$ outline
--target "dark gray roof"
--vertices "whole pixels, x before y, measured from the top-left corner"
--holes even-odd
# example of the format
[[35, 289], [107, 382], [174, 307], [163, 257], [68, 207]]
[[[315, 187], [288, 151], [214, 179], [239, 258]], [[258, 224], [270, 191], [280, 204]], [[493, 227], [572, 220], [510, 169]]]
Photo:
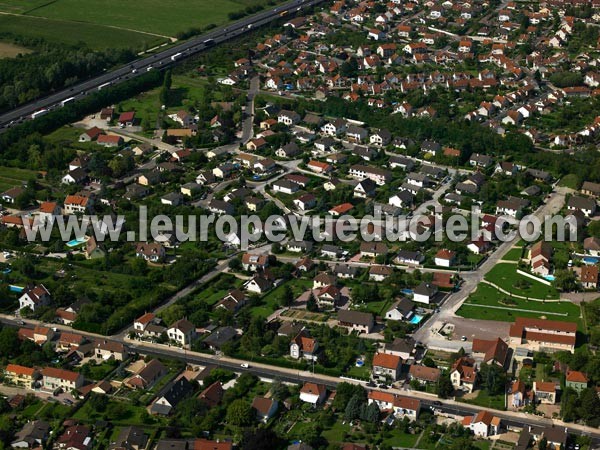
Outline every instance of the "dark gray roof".
[[338, 321], [348, 323], [359, 325], [373, 325], [373, 315], [370, 313], [348, 310], [339, 310], [338, 313]]
[[216, 330], [207, 337], [203, 341], [206, 345], [213, 346], [218, 348], [224, 344], [234, 339], [237, 334], [236, 330], [233, 327], [227, 326], [221, 327]]

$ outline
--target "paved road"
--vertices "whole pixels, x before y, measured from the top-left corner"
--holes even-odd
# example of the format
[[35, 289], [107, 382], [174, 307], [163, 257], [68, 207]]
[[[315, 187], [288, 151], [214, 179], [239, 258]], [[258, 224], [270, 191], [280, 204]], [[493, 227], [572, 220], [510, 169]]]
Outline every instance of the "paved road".
[[[311, 372], [279, 367], [221, 356], [188, 351], [180, 348], [129, 340], [123, 337], [111, 338], [111, 340], [127, 344], [131, 349], [141, 354], [182, 360], [186, 362], [204, 365], [213, 364], [239, 372], [249, 372], [263, 378], [278, 379], [286, 382], [295, 383], [313, 382], [323, 384], [330, 388], [335, 388], [339, 382], [344, 381], [365, 386], [363, 382], [338, 378]], [[595, 444], [600, 443], [600, 430], [575, 424], [570, 424], [512, 411], [500, 411], [487, 408], [466, 405], [449, 399], [439, 400], [434, 396], [421, 392], [404, 389], [393, 388], [386, 391], [388, 392], [420, 399], [423, 408], [431, 407], [437, 402], [435, 407], [447, 413], [461, 415], [470, 415], [482, 410], [489, 410], [510, 424], [521, 427], [525, 424], [528, 425], [541, 426], [554, 424], [567, 427], [570, 433], [585, 434], [593, 438]], [[0, 322], [15, 327], [20, 326], [12, 316], [0, 315]], [[102, 337], [96, 334], [76, 331], [80, 334], [92, 338]], [[27, 320], [27, 327], [31, 328], [38, 322]], [[56, 325], [59, 329], [73, 332], [72, 328]], [[248, 368], [241, 367], [241, 363], [250, 363]]]
[[[456, 347], [460, 348], [461, 344], [460, 342], [451, 343], [432, 331], [434, 329], [433, 325], [438, 322], [451, 322], [457, 318], [456, 312], [469, 295], [474, 292], [485, 276], [506, 254], [519, 239], [518, 235], [512, 239], [501, 244], [479, 267], [476, 271], [470, 272], [463, 272], [460, 274], [463, 281], [460, 291], [453, 293], [447, 297], [439, 312], [431, 316], [414, 334], [414, 339], [423, 343], [433, 348]], [[567, 188], [558, 187], [550, 200], [539, 208], [534, 214], [537, 218], [542, 218], [546, 215], [555, 214], [559, 212], [564, 205], [566, 194], [572, 191]]]
[[98, 76], [18, 107], [13, 110], [0, 115], [0, 133], [15, 124], [26, 120], [30, 120], [33, 113], [43, 110], [51, 110], [60, 107], [62, 101], [70, 99], [76, 101], [91, 93], [110, 85], [116, 85], [141, 75], [149, 70], [162, 70], [211, 47], [238, 37], [279, 18], [284, 11], [291, 13], [319, 4], [325, 0], [294, 0], [246, 18], [227, 26], [214, 28], [209, 32], [151, 55], [132, 62], [125, 66], [104, 73]]

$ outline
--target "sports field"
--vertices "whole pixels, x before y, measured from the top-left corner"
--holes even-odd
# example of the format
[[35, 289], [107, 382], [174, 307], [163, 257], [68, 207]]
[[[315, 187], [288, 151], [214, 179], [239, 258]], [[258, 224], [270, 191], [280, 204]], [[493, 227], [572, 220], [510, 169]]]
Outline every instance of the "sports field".
[[93, 48], [144, 46], [152, 46], [191, 28], [201, 28], [211, 24], [219, 25], [227, 22], [229, 13], [243, 11], [246, 7], [267, 4], [267, 0], [197, 0], [193, 2], [187, 2], [180, 0], [141, 0], [133, 2], [124, 2], [117, 0], [95, 0], [91, 1], [71, 0], [0, 0], [0, 22], [0, 30], [33, 37], [43, 37], [50, 41], [70, 43], [85, 42]]

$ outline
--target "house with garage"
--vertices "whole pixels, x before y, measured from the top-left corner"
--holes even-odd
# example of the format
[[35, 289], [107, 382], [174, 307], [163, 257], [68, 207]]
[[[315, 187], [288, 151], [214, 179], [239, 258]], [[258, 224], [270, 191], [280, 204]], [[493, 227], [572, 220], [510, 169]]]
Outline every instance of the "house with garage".
[[376, 390], [369, 390], [368, 395], [368, 404], [376, 404], [380, 411], [392, 411], [395, 418], [400, 419], [406, 417], [410, 420], [417, 420], [421, 406], [420, 400], [410, 397], [401, 396], [387, 392]]
[[552, 382], [538, 381], [533, 381], [533, 391], [536, 401], [540, 403], [554, 405], [557, 399], [557, 387], [556, 383]]

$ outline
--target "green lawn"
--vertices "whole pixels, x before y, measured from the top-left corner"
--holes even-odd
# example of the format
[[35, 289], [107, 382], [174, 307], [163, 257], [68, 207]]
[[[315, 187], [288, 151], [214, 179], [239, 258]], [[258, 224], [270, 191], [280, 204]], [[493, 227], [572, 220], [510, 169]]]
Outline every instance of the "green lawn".
[[578, 189], [580, 181], [580, 177], [578, 175], [574, 174], [568, 174], [561, 179], [558, 186], [562, 186], [567, 187], [573, 189]]
[[496, 396], [491, 396], [484, 390], [480, 390], [478, 394], [474, 399], [464, 400], [459, 400], [467, 403], [485, 407], [502, 410], [505, 410], [505, 395], [501, 394]]
[[[206, 78], [195, 78], [183, 75], [174, 75], [172, 78], [172, 88], [167, 110], [167, 114], [175, 113], [182, 109], [188, 109], [189, 107], [199, 103], [203, 98], [207, 89], [215, 90], [214, 86], [209, 87]], [[161, 105], [159, 99], [159, 95], [161, 88], [155, 88], [123, 101], [118, 104], [122, 111], [135, 110], [136, 116], [141, 120], [142, 124], [147, 123], [152, 127], [156, 124], [159, 114]]]
[[37, 178], [38, 173], [35, 171], [17, 168], [0, 166], [0, 192], [2, 192], [16, 186], [20, 186], [25, 182], [32, 178]]
[[[198, 299], [211, 306], [215, 304], [225, 296], [230, 290], [241, 287], [243, 283], [243, 280], [237, 278], [232, 275], [222, 274], [218, 279], [213, 282], [205, 289], [196, 294], [194, 298]], [[224, 279], [229, 282], [228, 289], [222, 289], [219, 288]], [[215, 286], [217, 280], [219, 286]]]
[[312, 287], [312, 280], [302, 279], [292, 279], [274, 289], [268, 293], [261, 299], [260, 306], [253, 307], [251, 313], [253, 317], [267, 317], [280, 307], [280, 299], [284, 292], [286, 285], [289, 285], [292, 289], [295, 298], [308, 289]]
[[[567, 301], [561, 302], [544, 302], [514, 298], [510, 298], [490, 285], [481, 283], [478, 287], [476, 291], [470, 296], [456, 313], [462, 317], [486, 320], [492, 320], [513, 322], [516, 317], [526, 317], [537, 318], [546, 317], [546, 319], [567, 321], [581, 323], [580, 314], [580, 307]], [[485, 306], [490, 306], [504, 309], [488, 308]], [[528, 310], [528, 312], [524, 311], [517, 311], [517, 309]]]
[[[49, 20], [37, 17], [25, 16], [0, 15], [0, 29], [4, 32], [31, 38], [42, 38], [51, 43], [75, 45], [84, 41], [91, 49], [124, 48], [131, 48], [140, 49], [145, 46], [149, 48], [167, 41], [165, 38], [122, 29], [116, 29], [101, 25], [60, 20]], [[73, 8], [84, 13], [88, 10], [88, 6], [99, 5], [103, 2], [88, 2], [85, 8], [78, 6]]]
[[506, 254], [502, 259], [504, 260], [517, 262], [521, 258], [523, 249], [516, 247], [512, 247]]
[[[241, 11], [247, 6], [267, 3], [263, 0], [221, 0], [217, 2], [206, 0], [201, 0], [194, 2], [183, 2], [176, 0], [146, 0], [130, 3], [113, 0], [102, 0], [86, 3], [84, 8], [78, 0], [59, 0], [50, 2], [28, 13], [34, 16], [78, 22], [86, 24], [91, 23], [172, 36], [179, 32], [193, 27], [197, 28], [212, 24], [218, 24], [226, 22], [228, 13]], [[4, 0], [10, 4], [19, 3], [15, 0]]]
[[[516, 295], [526, 296], [541, 299], [556, 299], [560, 296], [555, 288], [516, 273], [517, 268], [516, 265], [508, 263], [500, 263], [495, 265], [493, 269], [486, 274], [485, 279], [495, 284], [501, 288]], [[517, 283], [525, 283], [527, 286], [522, 286]]]

